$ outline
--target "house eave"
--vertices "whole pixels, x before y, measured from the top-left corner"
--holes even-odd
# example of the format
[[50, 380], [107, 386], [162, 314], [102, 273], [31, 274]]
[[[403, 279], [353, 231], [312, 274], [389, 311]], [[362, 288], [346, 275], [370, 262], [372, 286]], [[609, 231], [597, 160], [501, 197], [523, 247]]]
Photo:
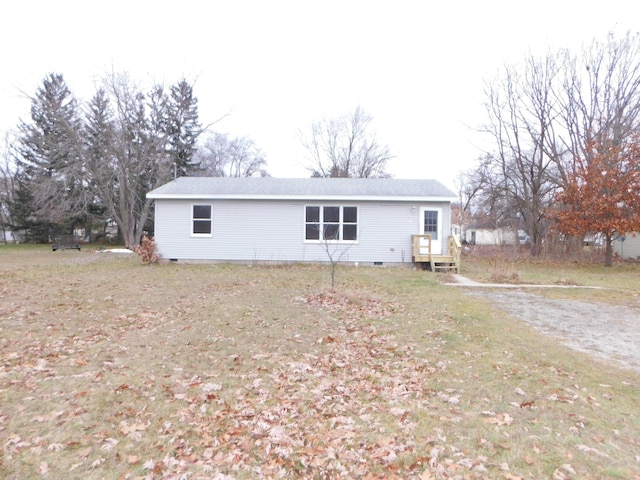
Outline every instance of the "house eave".
[[154, 200], [259, 200], [282, 201], [319, 201], [323, 202], [332, 201], [347, 201], [360, 202], [362, 201], [387, 202], [424, 203], [429, 202], [452, 202], [457, 200], [457, 197], [437, 196], [411, 196], [357, 195], [274, 195], [248, 194], [148, 194], [147, 198]]

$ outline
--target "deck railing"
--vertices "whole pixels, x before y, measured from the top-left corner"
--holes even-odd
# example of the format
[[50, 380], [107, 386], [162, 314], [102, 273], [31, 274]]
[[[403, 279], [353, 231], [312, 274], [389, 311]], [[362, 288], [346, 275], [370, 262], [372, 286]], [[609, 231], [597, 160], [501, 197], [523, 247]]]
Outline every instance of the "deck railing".
[[462, 249], [460, 240], [457, 235], [451, 235], [448, 239], [448, 250], [447, 255], [453, 257], [457, 269], [459, 269], [461, 253]]
[[423, 234], [421, 235], [412, 235], [412, 254], [413, 262], [430, 262], [431, 257], [432, 245], [432, 234]]
[[461, 251], [461, 244], [459, 238], [454, 235], [448, 237], [447, 244], [447, 252], [444, 254], [432, 254], [432, 234], [422, 234], [420, 235], [412, 235], [412, 259], [414, 263], [418, 263], [429, 264], [433, 272], [438, 268], [459, 271]]

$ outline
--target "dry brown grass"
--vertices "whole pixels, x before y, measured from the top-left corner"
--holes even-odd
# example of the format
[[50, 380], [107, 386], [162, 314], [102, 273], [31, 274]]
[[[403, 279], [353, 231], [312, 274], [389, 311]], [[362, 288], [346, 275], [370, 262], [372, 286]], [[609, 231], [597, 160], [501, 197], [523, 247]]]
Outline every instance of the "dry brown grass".
[[489, 283], [504, 283], [577, 286], [589, 286], [602, 287], [598, 290], [588, 289], [548, 289], [537, 292], [548, 297], [596, 300], [605, 303], [637, 305], [640, 300], [640, 263], [616, 261], [612, 267], [604, 267], [602, 262], [593, 260], [596, 253], [586, 251], [583, 259], [573, 258], [569, 261], [562, 261], [560, 257], [552, 257], [545, 255], [538, 258], [530, 257], [526, 250], [515, 255], [512, 247], [501, 249], [496, 247], [489, 249], [478, 249], [462, 258], [462, 274], [480, 282]]
[[399, 269], [339, 268], [336, 292], [327, 291], [327, 268], [313, 266], [143, 265], [138, 257], [70, 251], [53, 253], [45, 249], [0, 248], [0, 478], [62, 478], [435, 478], [640, 478], [640, 400], [638, 375], [572, 352], [497, 312], [489, 305], [439, 283], [435, 274]]

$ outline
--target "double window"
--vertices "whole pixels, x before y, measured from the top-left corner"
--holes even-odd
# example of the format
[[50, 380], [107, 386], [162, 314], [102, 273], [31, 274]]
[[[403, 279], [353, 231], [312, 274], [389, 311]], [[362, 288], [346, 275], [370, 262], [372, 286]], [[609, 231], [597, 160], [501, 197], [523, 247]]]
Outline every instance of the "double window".
[[212, 236], [212, 206], [209, 204], [194, 204], [192, 207], [192, 236]]
[[354, 206], [305, 206], [305, 240], [310, 241], [357, 241], [358, 235], [358, 207]]

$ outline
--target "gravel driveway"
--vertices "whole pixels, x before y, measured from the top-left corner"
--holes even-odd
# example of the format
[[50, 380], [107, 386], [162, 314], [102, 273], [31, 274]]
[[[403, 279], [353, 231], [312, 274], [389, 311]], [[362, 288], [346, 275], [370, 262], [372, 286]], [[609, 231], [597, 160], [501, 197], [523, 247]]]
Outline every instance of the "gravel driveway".
[[480, 297], [491, 302], [514, 318], [524, 320], [542, 333], [561, 339], [567, 347], [605, 359], [615, 361], [625, 368], [640, 372], [640, 309], [631, 307], [584, 301], [551, 299], [519, 289], [487, 289], [475, 284], [475, 288], [464, 289], [471, 295]]

